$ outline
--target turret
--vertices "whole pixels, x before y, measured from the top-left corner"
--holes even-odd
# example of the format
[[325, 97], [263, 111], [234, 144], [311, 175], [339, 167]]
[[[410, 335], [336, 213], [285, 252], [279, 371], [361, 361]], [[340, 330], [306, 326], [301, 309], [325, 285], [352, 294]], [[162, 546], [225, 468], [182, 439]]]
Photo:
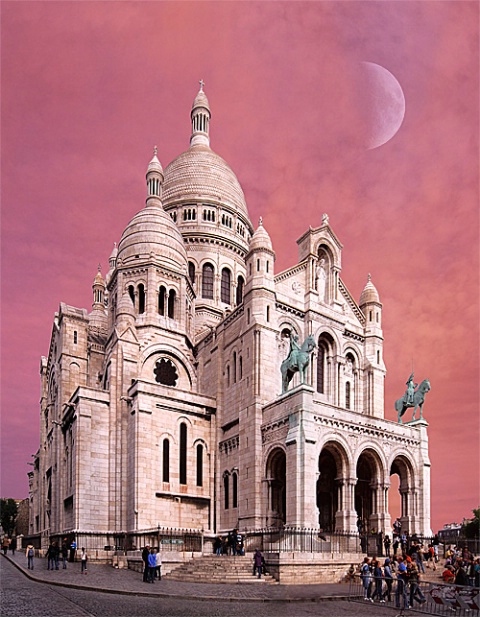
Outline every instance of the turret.
[[157, 156], [158, 150], [156, 145], [154, 148], [154, 155], [148, 166], [146, 177], [147, 187], [147, 194], [146, 205], [161, 205], [162, 188], [164, 177], [163, 169]]
[[262, 217], [260, 218], [258, 227], [251, 239], [249, 251], [246, 258], [247, 274], [247, 278], [245, 288], [245, 301], [251, 304], [252, 315], [257, 315], [257, 321], [264, 323], [270, 321], [270, 315], [273, 314], [275, 296], [274, 273], [274, 267], [275, 255], [270, 237], [263, 225]]
[[191, 112], [192, 128], [192, 132], [190, 142], [191, 146], [196, 145], [210, 145], [209, 132], [209, 123], [211, 116], [211, 114], [208, 100], [203, 90], [204, 82], [200, 79], [200, 89], [193, 103]]
[[366, 367], [367, 371], [368, 386], [366, 390], [368, 393], [366, 400], [366, 414], [384, 418], [384, 387], [385, 367], [383, 359], [383, 334], [381, 326], [381, 319], [382, 305], [380, 302], [379, 295], [371, 280], [371, 276], [369, 273], [367, 282], [360, 297], [359, 305], [366, 318], [365, 329], [365, 353], [370, 365]]

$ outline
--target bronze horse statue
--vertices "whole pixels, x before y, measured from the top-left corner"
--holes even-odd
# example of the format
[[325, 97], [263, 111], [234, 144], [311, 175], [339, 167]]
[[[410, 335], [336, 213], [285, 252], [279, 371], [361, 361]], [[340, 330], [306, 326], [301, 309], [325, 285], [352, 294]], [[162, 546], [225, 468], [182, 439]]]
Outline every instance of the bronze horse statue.
[[282, 385], [282, 394], [288, 390], [288, 385], [297, 371], [299, 372], [301, 385], [305, 383], [306, 369], [310, 360], [310, 356], [316, 345], [313, 335], [309, 335], [298, 350], [291, 351], [290, 355], [281, 363]]
[[413, 412], [412, 421], [416, 419], [416, 412], [419, 407], [420, 412], [419, 419], [423, 419], [422, 410], [426, 392], [430, 391], [431, 387], [428, 379], [424, 379], [413, 394], [413, 403], [406, 403], [406, 394], [400, 399], [395, 402], [395, 409], [398, 415], [398, 422], [402, 423], [401, 419], [407, 409], [413, 407]]

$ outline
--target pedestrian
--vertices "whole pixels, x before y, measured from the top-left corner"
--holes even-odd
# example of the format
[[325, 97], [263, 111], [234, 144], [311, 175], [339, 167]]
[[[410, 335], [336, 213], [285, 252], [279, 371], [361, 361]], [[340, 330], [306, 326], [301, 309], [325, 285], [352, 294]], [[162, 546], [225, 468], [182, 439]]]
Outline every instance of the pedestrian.
[[149, 573], [148, 567], [149, 569], [148, 562], [148, 558], [150, 551], [150, 545], [146, 544], [142, 552], [143, 570], [143, 582], [147, 583], [148, 581], [148, 571]]
[[156, 560], [156, 576], [161, 582], [161, 573], [162, 559], [160, 551], [160, 549], [158, 549], [155, 554]]
[[407, 585], [408, 579], [407, 568], [402, 558], [398, 556], [397, 581], [397, 587], [395, 596], [396, 604], [396, 608], [400, 608], [400, 597], [404, 598], [403, 599], [403, 608], [408, 610], [409, 606], [409, 601], [407, 591]]
[[222, 549], [223, 543], [222, 536], [217, 536], [214, 542], [214, 548], [213, 546], [216, 555], [219, 556], [223, 555], [222, 554]]
[[26, 549], [27, 565], [28, 569], [34, 570], [34, 549], [33, 545], [29, 544]]
[[55, 566], [55, 548], [53, 544], [53, 542], [50, 542], [46, 553], [47, 563], [47, 569], [49, 570], [53, 570]]
[[17, 540], [16, 536], [13, 536], [10, 543], [10, 549], [13, 557], [14, 554], [15, 556], [15, 551], [17, 547]]
[[392, 600], [392, 594], [393, 576], [390, 559], [388, 557], [384, 563], [384, 578], [386, 585], [386, 590], [383, 596], [383, 599], [387, 598], [390, 603]]
[[420, 574], [419, 570], [417, 566], [416, 560], [413, 559], [409, 562], [407, 558], [407, 567], [408, 579], [410, 587], [410, 606], [413, 607], [415, 599], [418, 603], [422, 604], [426, 602], [425, 597], [421, 590], [419, 585], [420, 579]]
[[87, 574], [87, 568], [88, 556], [85, 547], [82, 547], [81, 552], [81, 573]]
[[152, 583], [153, 584], [155, 579], [156, 565], [156, 558], [153, 547], [152, 549], [151, 547], [148, 557], [148, 582]]
[[3, 539], [2, 546], [3, 554], [6, 555], [7, 555], [8, 550], [10, 542], [10, 541], [6, 535], [5, 535]]
[[458, 585], [465, 586], [469, 584], [469, 582], [467, 574], [463, 566], [463, 562], [461, 560], [457, 560], [456, 565], [455, 584]]
[[373, 593], [370, 600], [374, 601], [377, 597], [380, 603], [385, 603], [383, 596], [382, 590], [383, 584], [383, 572], [379, 561], [375, 560], [372, 565], [373, 569], [373, 575], [375, 584]]
[[59, 545], [57, 541], [56, 540], [53, 544], [54, 548], [54, 555], [55, 569], [58, 570], [59, 570], [60, 549]]
[[75, 556], [77, 547], [76, 541], [74, 540], [73, 540], [70, 546], [70, 551], [69, 560], [72, 564], [75, 560]]
[[364, 591], [364, 600], [373, 602], [370, 595], [370, 588], [372, 581], [372, 572], [369, 558], [365, 557], [362, 565], [360, 569], [360, 578], [361, 578]]
[[386, 557], [390, 558], [390, 551], [391, 543], [390, 536], [387, 534], [386, 534], [383, 541], [385, 552]]
[[61, 552], [63, 564], [63, 569], [67, 569], [67, 568], [68, 548], [66, 539], [65, 538], [62, 544], [61, 551]]
[[262, 572], [264, 563], [264, 559], [262, 554], [260, 550], [257, 548], [254, 555], [254, 567], [258, 576], [258, 579], [262, 578], [261, 577]]

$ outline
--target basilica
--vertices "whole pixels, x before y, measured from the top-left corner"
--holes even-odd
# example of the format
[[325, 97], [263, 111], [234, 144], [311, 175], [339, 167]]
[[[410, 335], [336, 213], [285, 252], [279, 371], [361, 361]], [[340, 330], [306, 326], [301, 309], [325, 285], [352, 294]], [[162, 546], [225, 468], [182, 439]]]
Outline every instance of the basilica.
[[30, 474], [30, 534], [41, 535], [43, 545], [54, 535], [93, 533], [107, 542], [113, 533], [138, 534], [161, 526], [217, 533], [234, 528], [250, 530], [284, 526], [356, 533], [358, 518], [371, 528], [390, 534], [389, 493], [392, 474], [399, 477], [402, 530], [430, 535], [430, 468], [426, 421], [401, 424], [385, 419], [382, 302], [369, 274], [358, 302], [342, 282], [342, 246], [325, 213], [318, 227], [310, 227], [298, 240], [298, 261], [285, 271], [275, 272], [275, 252], [266, 227], [251, 222], [243, 190], [232, 168], [210, 148], [210, 106], [202, 85], [192, 105], [190, 146], [163, 169], [155, 150], [146, 172], [146, 203], [132, 218], [110, 255], [108, 272], [94, 276], [92, 311], [62, 303], [54, 318], [48, 355], [41, 359], [40, 443]]

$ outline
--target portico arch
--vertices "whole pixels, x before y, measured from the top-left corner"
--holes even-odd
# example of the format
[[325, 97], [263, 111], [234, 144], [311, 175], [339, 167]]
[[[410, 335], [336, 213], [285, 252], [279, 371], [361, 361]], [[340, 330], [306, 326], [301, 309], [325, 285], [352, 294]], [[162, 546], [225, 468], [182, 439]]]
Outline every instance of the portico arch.
[[[415, 486], [415, 474], [413, 466], [410, 460], [404, 455], [397, 455], [394, 459], [390, 467], [390, 476], [394, 475], [398, 475], [398, 487], [400, 506], [400, 521], [402, 525], [402, 531], [411, 532], [414, 527], [414, 523], [418, 507]], [[392, 500], [396, 499], [393, 496]]]
[[356, 470], [357, 482], [355, 488], [355, 508], [358, 518], [362, 521], [364, 530], [373, 531], [384, 530], [388, 519], [388, 528], [389, 526], [389, 518], [386, 506], [386, 492], [388, 487], [385, 483], [385, 467], [379, 454], [372, 448], [366, 448], [357, 459]]
[[283, 449], [276, 448], [269, 454], [266, 465], [266, 479], [268, 490], [267, 517], [267, 526], [276, 526], [283, 525], [286, 521], [286, 455]]
[[322, 448], [318, 461], [318, 472], [316, 487], [316, 503], [318, 511], [318, 520], [320, 528], [326, 531], [350, 531], [355, 524], [353, 510], [351, 503], [354, 479], [350, 477], [348, 456], [344, 446], [336, 441], [327, 441]]

